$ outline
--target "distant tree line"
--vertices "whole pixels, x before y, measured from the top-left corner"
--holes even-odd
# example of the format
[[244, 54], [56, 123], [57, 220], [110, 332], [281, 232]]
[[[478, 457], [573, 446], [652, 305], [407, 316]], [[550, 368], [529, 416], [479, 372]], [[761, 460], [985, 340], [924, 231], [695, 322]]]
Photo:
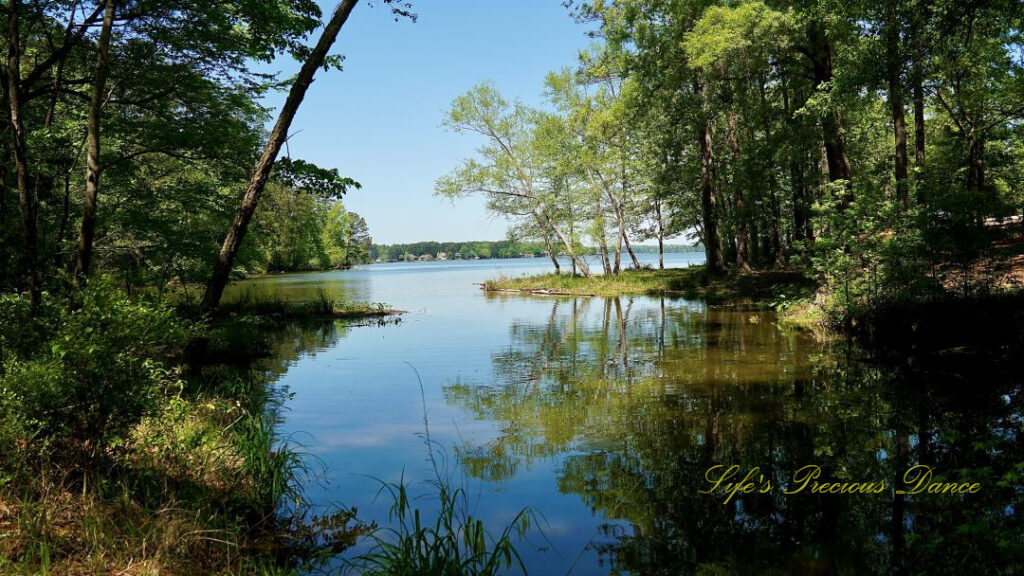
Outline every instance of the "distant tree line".
[[[392, 261], [413, 258], [418, 259], [425, 256], [437, 259], [442, 254], [444, 259], [476, 259], [532, 257], [543, 257], [548, 255], [548, 246], [541, 242], [504, 241], [435, 242], [431, 241], [403, 244], [381, 245], [373, 244], [370, 250], [370, 260]], [[700, 245], [664, 245], [664, 252], [693, 252], [704, 250]], [[658, 253], [658, 247], [640, 245], [632, 247], [635, 253]], [[599, 248], [580, 246], [580, 254], [599, 254]], [[567, 256], [564, 250], [556, 250], [555, 256]]]

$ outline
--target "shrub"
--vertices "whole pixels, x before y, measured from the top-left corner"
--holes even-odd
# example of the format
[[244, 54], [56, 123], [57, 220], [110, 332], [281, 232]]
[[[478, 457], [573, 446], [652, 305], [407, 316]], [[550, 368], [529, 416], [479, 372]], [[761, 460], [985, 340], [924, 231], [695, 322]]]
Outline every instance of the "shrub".
[[[80, 451], [94, 457], [124, 435], [154, 408], [162, 386], [177, 379], [158, 360], [185, 343], [192, 331], [170, 308], [131, 300], [102, 281], [96, 280], [81, 295], [81, 306], [73, 311], [52, 311], [49, 315], [51, 337], [42, 343], [35, 356], [7, 355], [0, 385], [0, 413], [9, 428], [19, 433], [21, 442], [40, 451]], [[18, 337], [7, 324], [3, 329], [7, 340]]]

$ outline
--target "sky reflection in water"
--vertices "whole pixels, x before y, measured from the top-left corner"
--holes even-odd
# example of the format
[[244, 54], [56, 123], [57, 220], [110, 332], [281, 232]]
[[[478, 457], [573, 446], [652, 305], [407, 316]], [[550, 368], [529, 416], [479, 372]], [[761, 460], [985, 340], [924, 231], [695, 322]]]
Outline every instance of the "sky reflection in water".
[[[522, 547], [531, 574], [654, 573], [691, 574], [800, 573], [957, 573], [960, 567], [976, 573], [1012, 573], [1020, 568], [1022, 529], [1020, 519], [1021, 381], [998, 366], [975, 365], [968, 371], [908, 371], [858, 361], [859, 354], [777, 326], [772, 313], [668, 298], [563, 298], [484, 294], [474, 284], [501, 273], [512, 276], [544, 270], [545, 260], [507, 260], [377, 265], [353, 271], [267, 277], [244, 283], [233, 291], [270, 292], [285, 298], [311, 298], [320, 290], [335, 298], [386, 302], [409, 312], [396, 326], [352, 327], [331, 323], [283, 333], [271, 363], [278, 385], [293, 393], [282, 429], [324, 465], [328, 484], [309, 487], [312, 500], [358, 506], [361, 517], [384, 522], [388, 503], [373, 500], [381, 480], [419, 481], [432, 477], [423, 438], [425, 407], [432, 439], [439, 443], [475, 498], [477, 514], [497, 529], [526, 506], [539, 511], [547, 521], [546, 536]], [[820, 464], [828, 481], [893, 481], [917, 462], [928, 464], [947, 477], [982, 482], [983, 492], [970, 497], [932, 496], [781, 494], [781, 488], [801, 465]], [[745, 496], [723, 505], [724, 498], [700, 494], [708, 467], [718, 464], [758, 467], [777, 488], [769, 494]], [[669, 265], [688, 265], [697, 255], [670, 255]]]

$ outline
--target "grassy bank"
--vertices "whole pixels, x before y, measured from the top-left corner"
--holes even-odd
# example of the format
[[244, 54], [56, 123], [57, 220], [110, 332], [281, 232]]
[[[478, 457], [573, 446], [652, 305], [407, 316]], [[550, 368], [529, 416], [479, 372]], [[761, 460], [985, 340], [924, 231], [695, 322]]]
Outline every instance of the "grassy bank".
[[596, 275], [589, 278], [553, 274], [513, 278], [503, 277], [485, 282], [482, 287], [486, 291], [557, 295], [599, 296], [608, 297], [631, 295], [673, 295], [717, 301], [744, 301], [764, 305], [775, 305], [780, 302], [811, 296], [815, 285], [799, 271], [761, 271], [735, 276], [713, 277], [708, 275], [703, 267], [694, 267], [660, 270], [650, 269], [626, 270], [617, 275]]
[[[300, 454], [276, 434], [276, 416], [282, 400], [268, 384], [265, 371], [249, 369], [250, 350], [229, 352], [237, 346], [224, 334], [260, 332], [244, 329], [268, 319], [237, 311], [220, 317], [210, 325], [187, 320], [178, 310], [159, 302], [132, 298], [96, 280], [83, 292], [79, 308], [69, 312], [62, 299], [44, 300], [44, 310], [32, 317], [26, 297], [6, 296], [0, 302], [0, 574], [283, 574], [318, 564], [351, 544], [364, 530], [346, 509], [320, 516], [303, 500], [301, 487], [312, 475]], [[192, 364], [190, 349], [204, 339], [211, 350], [239, 362]], [[358, 307], [344, 310], [345, 315], [385, 313], [385, 309]]]
[[[315, 319], [370, 319], [401, 315], [405, 311], [397, 310], [386, 303], [341, 301], [332, 297], [322, 290], [310, 299], [285, 299], [274, 293], [261, 293], [250, 290], [246, 290], [233, 298], [223, 300], [210, 319], [215, 321], [241, 316], [251, 316], [285, 321]], [[203, 315], [193, 293], [182, 290], [164, 293], [164, 298], [171, 302], [184, 315], [191, 318], [199, 318]]]
[[553, 274], [489, 280], [482, 285], [484, 291], [528, 294], [609, 297], [632, 295], [671, 295], [704, 300], [714, 303], [735, 302], [776, 309], [781, 323], [815, 331], [821, 336], [844, 334], [854, 337], [866, 344], [884, 347], [918, 347], [930, 349], [954, 348], [979, 343], [990, 345], [1020, 344], [1024, 337], [1024, 314], [1015, 311], [1024, 309], [1024, 291], [1015, 285], [971, 291], [967, 296], [947, 289], [924, 292], [899, 299], [865, 299], [856, 302], [842, 301], [839, 292], [826, 290], [797, 270], [761, 271], [717, 277], [708, 276], [703, 267], [662, 270], [627, 270], [618, 275], [601, 275], [588, 278]]

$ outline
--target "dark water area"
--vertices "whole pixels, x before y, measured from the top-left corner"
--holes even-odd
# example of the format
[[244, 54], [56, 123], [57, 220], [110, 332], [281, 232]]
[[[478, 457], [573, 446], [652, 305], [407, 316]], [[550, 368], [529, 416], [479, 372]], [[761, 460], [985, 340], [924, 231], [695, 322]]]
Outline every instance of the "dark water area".
[[[268, 294], [290, 299], [314, 298], [320, 292], [339, 299], [386, 302], [408, 312], [397, 324], [356, 327], [339, 322], [314, 322], [275, 333], [272, 355], [264, 366], [275, 387], [290, 395], [281, 425], [284, 436], [299, 444], [325, 476], [307, 489], [314, 503], [356, 506], [362, 518], [386, 525], [388, 502], [375, 498], [382, 481], [410, 481], [424, 511], [435, 504], [422, 482], [434, 477], [424, 440], [426, 413], [430, 437], [448, 455], [443, 466], [470, 492], [475, 514], [498, 531], [525, 507], [537, 511], [541, 530], [519, 546], [530, 574], [1024, 574], [1024, 526], [1019, 515], [1024, 491], [1024, 410], [1020, 362], [979, 360], [965, 363], [893, 363], [840, 342], [825, 343], [778, 324], [772, 311], [662, 297], [564, 298], [482, 293], [474, 282], [546, 270], [541, 259], [376, 265], [349, 271], [256, 278], [232, 288], [233, 293]], [[955, 484], [963, 493], [913, 493], [917, 485], [903, 483], [907, 470], [932, 473], [923, 483]], [[748, 477], [748, 493], [707, 492], [718, 477], [735, 465], [736, 482]], [[699, 255], [670, 255], [669, 266], [699, 263]], [[830, 494], [826, 483], [855, 493]]]

